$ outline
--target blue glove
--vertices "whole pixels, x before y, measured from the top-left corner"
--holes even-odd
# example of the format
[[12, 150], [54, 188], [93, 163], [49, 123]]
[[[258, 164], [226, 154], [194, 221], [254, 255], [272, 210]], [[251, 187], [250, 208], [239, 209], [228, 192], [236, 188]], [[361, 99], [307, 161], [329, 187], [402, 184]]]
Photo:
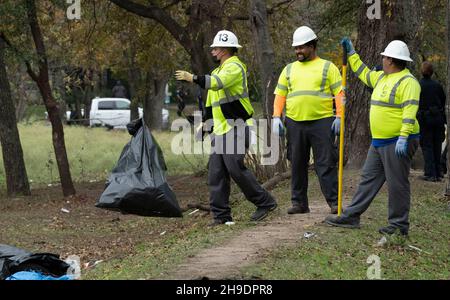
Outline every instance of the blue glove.
[[395, 148], [395, 152], [398, 157], [406, 157], [408, 153], [408, 142], [407, 137], [401, 136], [397, 140]]
[[348, 37], [344, 37], [341, 41], [341, 45], [343, 45], [346, 51], [349, 56], [355, 53], [356, 53], [352, 43], [350, 39]]
[[284, 127], [280, 118], [281, 117], [274, 117], [272, 123], [272, 132], [277, 135], [279, 136], [283, 136], [284, 134]]
[[332, 124], [331, 128], [332, 132], [336, 135], [339, 135], [340, 133], [341, 119], [340, 117], [336, 117]]

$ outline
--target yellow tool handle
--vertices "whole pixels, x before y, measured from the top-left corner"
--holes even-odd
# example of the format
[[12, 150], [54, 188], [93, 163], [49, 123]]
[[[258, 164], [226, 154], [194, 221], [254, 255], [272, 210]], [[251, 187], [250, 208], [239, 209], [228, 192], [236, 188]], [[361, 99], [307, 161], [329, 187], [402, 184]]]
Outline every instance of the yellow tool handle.
[[344, 143], [345, 123], [346, 89], [346, 85], [347, 63], [347, 53], [344, 47], [342, 74], [342, 88], [344, 92], [344, 96], [342, 106], [342, 113], [340, 126], [339, 149], [338, 183], [338, 216], [340, 216], [342, 211], [342, 204], [343, 182], [343, 172], [344, 150]]

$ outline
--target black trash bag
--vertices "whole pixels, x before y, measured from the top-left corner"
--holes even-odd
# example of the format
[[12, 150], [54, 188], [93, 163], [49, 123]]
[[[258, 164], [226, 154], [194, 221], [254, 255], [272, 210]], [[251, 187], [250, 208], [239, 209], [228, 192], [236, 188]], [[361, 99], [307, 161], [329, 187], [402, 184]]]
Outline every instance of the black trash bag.
[[150, 132], [140, 119], [134, 121], [127, 125], [128, 131], [133, 136], [130, 142], [126, 144], [122, 152], [118, 161], [106, 183], [105, 189], [97, 203], [96, 207], [133, 214], [145, 216], [166, 217], [182, 217], [182, 213], [174, 193], [168, 184], [165, 177], [166, 166], [161, 149]]
[[127, 124], [126, 127], [130, 135], [135, 136], [138, 131], [142, 126], [143, 122], [142, 118], [141, 118], [134, 120]]
[[6, 245], [0, 244], [0, 280], [4, 280], [15, 273], [22, 271], [34, 271], [46, 275], [56, 277], [60, 277], [67, 274], [68, 269], [70, 265], [59, 259], [59, 255], [48, 253], [31, 253], [21, 249]]

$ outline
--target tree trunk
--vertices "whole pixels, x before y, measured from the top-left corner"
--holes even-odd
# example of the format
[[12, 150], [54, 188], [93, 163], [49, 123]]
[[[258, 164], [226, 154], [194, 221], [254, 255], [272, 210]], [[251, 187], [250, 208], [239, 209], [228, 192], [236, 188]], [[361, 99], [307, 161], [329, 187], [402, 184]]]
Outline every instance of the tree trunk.
[[146, 124], [150, 130], [160, 130], [162, 127], [162, 110], [165, 93], [165, 86], [167, 81], [154, 77], [151, 73], [147, 73], [146, 81], [147, 85], [151, 85], [151, 87], [146, 94], [144, 101], [144, 120]]
[[[450, 0], [447, 1], [446, 16], [446, 23], [447, 30], [446, 34], [447, 56], [447, 101], [446, 105], [447, 115], [447, 125], [450, 126], [450, 104], [449, 106], [450, 98]], [[447, 196], [447, 200], [450, 200], [450, 147], [447, 147], [447, 158], [446, 162], [447, 166], [447, 173], [446, 186], [445, 195]], [[449, 127], [447, 127], [447, 143], [449, 143], [450, 139], [450, 132]]]
[[[260, 0], [250, 0], [248, 8], [249, 17], [255, 43], [254, 46], [259, 67], [259, 83], [262, 100], [264, 119], [271, 120], [273, 113], [274, 94], [273, 93], [277, 84], [277, 75], [275, 72], [275, 57], [272, 44], [272, 40], [269, 31], [267, 21], [267, 14], [266, 1]], [[280, 158], [275, 165], [262, 165], [259, 160], [260, 156], [258, 153], [255, 159], [249, 159], [248, 161], [251, 168], [257, 176], [259, 180], [266, 180], [273, 177], [278, 173], [285, 173], [288, 167], [284, 155], [284, 148], [281, 144], [281, 153]], [[267, 131], [265, 137], [270, 137], [271, 131], [270, 121], [265, 130]], [[262, 132], [259, 132], [259, 136], [263, 136]]]
[[23, 157], [23, 153], [20, 140], [17, 126], [17, 122], [13, 100], [11, 96], [11, 92], [6, 70], [4, 52], [6, 46], [0, 38], [0, 139], [2, 151], [4, 167], [6, 176], [7, 194], [9, 196], [14, 196], [20, 194], [27, 195], [31, 195], [27, 174]]
[[83, 122], [85, 126], [89, 126], [90, 124], [89, 120], [90, 118], [90, 114], [92, 98], [94, 95], [100, 91], [100, 89], [97, 89], [97, 92], [95, 87], [101, 85], [101, 72], [96, 71], [91, 69], [89, 69], [87, 74], [87, 78], [85, 81], [83, 97], [84, 111], [84, 122]]
[[[357, 52], [365, 64], [370, 68], [381, 65], [381, 53], [390, 41], [397, 39], [403, 40], [407, 44], [414, 59], [417, 54], [417, 49], [420, 42], [418, 39], [418, 28], [421, 21], [421, 1], [417, 0], [407, 1], [381, 1], [381, 19], [368, 19], [367, 12], [369, 5], [363, 0], [359, 11], [358, 22], [358, 39], [355, 46]], [[360, 168], [364, 162], [370, 143], [369, 115], [370, 101], [372, 91], [367, 87], [354, 75], [350, 75], [347, 95], [346, 116], [345, 148], [347, 167], [356, 168]]]
[[260, 0], [251, 0], [249, 4], [249, 12], [251, 25], [255, 42], [255, 49], [259, 66], [260, 84], [260, 90], [262, 95], [267, 95], [268, 97], [267, 102], [262, 100], [264, 113], [265, 117], [273, 115], [273, 108], [274, 96], [273, 92], [277, 84], [277, 76], [274, 65], [275, 57], [272, 45], [272, 40], [268, 29], [267, 16], [266, 1]]
[[28, 19], [38, 58], [39, 73], [37, 75], [32, 69], [31, 64], [27, 61], [27, 71], [30, 76], [37, 84], [44, 101], [52, 127], [52, 139], [63, 192], [64, 196], [75, 195], [75, 189], [72, 180], [65, 145], [63, 126], [60, 116], [58, 104], [53, 97], [49, 81], [49, 77], [47, 57], [43, 38], [38, 21], [35, 2], [34, 0], [26, 0]]
[[135, 59], [136, 51], [134, 46], [134, 42], [130, 40], [129, 43], [130, 47], [124, 51], [125, 56], [127, 60], [128, 66], [128, 73], [130, 92], [129, 92], [131, 104], [130, 107], [130, 121], [134, 120], [139, 118], [138, 108], [140, 100], [140, 96], [138, 92], [138, 87], [141, 82], [141, 78], [140, 71], [137, 66]]

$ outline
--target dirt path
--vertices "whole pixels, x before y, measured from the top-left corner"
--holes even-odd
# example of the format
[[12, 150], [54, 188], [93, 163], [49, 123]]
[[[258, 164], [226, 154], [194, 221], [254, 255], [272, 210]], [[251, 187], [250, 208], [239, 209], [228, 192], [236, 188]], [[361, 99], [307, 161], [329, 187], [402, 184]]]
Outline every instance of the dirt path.
[[329, 212], [329, 207], [324, 203], [316, 202], [310, 203], [311, 213], [307, 214], [288, 215], [287, 213], [281, 216], [267, 222], [263, 221], [254, 228], [244, 231], [224, 244], [211, 248], [203, 250], [177, 267], [178, 271], [168, 276], [172, 279], [200, 279], [204, 278], [213, 279], [229, 279], [238, 278], [240, 273], [241, 268], [255, 263], [263, 257], [264, 252], [271, 250], [281, 245], [292, 245], [301, 240], [308, 227], [321, 222]]

